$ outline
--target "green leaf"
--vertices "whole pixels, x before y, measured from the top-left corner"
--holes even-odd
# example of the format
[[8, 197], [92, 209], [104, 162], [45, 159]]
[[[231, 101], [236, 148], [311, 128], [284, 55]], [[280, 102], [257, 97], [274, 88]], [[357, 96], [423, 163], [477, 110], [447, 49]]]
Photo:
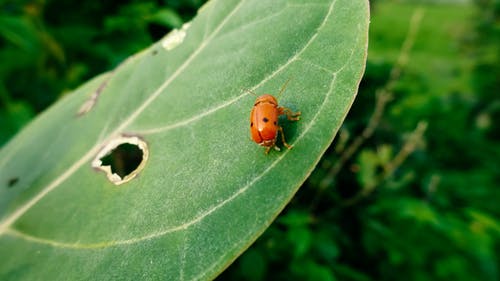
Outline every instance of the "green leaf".
[[[275, 1], [247, 1], [225, 0], [206, 3], [192, 23], [172, 32], [159, 42], [125, 61], [112, 72], [99, 76], [65, 97], [31, 123], [0, 151], [0, 280], [146, 279], [193, 280], [212, 279], [225, 268], [261, 234], [288, 202], [312, 170], [332, 140], [354, 99], [366, 59], [368, 20], [368, 2], [359, 0]], [[288, 78], [292, 78], [278, 103], [302, 112], [301, 121], [280, 120], [292, 150], [271, 151], [268, 155], [249, 138], [249, 114], [256, 97], [252, 93], [276, 93]], [[130, 145], [135, 146], [134, 158], [128, 155]], [[112, 168], [101, 163], [108, 155]], [[129, 147], [120, 151], [113, 149], [125, 144]], [[125, 174], [111, 174], [118, 170]]]
[[306, 260], [304, 261], [296, 262], [291, 264], [291, 269], [297, 276], [296, 280], [320, 281], [335, 281], [336, 279], [332, 272], [331, 268], [318, 264], [310, 260]]
[[335, 240], [334, 233], [329, 232], [325, 231], [318, 231], [314, 233], [312, 249], [311, 251], [316, 253], [320, 257], [327, 261], [334, 262], [337, 257], [338, 257], [340, 253], [340, 249]]
[[259, 251], [250, 249], [241, 257], [240, 269], [245, 280], [264, 280], [265, 275], [267, 270], [267, 262], [265, 257]]
[[288, 227], [303, 227], [308, 225], [311, 221], [311, 217], [310, 213], [302, 210], [291, 210], [291, 211], [280, 217], [279, 222], [287, 226]]
[[300, 257], [307, 253], [310, 248], [312, 241], [312, 237], [311, 233], [309, 229], [305, 227], [291, 227], [287, 232], [287, 237], [291, 245], [293, 245], [293, 253], [294, 257]]
[[39, 32], [34, 25], [28, 18], [3, 15], [0, 15], [0, 37], [20, 48], [25, 51], [30, 52], [34, 52], [39, 51], [40, 45]]
[[376, 184], [377, 180], [377, 170], [376, 170], [379, 165], [379, 159], [374, 151], [366, 149], [368, 150], [362, 150], [358, 157], [359, 169], [357, 176], [360, 183], [365, 189], [369, 189], [373, 188]]
[[159, 10], [154, 13], [149, 19], [149, 21], [169, 27], [180, 27], [182, 24], [182, 20], [180, 16], [174, 11], [170, 9], [166, 8]]

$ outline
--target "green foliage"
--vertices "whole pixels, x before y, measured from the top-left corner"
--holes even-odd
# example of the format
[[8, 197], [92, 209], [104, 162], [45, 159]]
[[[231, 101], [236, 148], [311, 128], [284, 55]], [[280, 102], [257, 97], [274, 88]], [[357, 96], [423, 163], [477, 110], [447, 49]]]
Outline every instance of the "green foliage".
[[[378, 0], [373, 7], [370, 31], [370, 43], [368, 65], [359, 95], [345, 122], [343, 131], [284, 213], [253, 246], [252, 251], [259, 250], [269, 256], [279, 253], [280, 259], [268, 260], [266, 280], [309, 280], [311, 264], [329, 269], [337, 280], [399, 280], [403, 277], [407, 280], [496, 280], [500, 278], [498, 253], [500, 249], [498, 190], [500, 149], [498, 145], [498, 123], [492, 121], [498, 113], [499, 70], [498, 1], [481, 1], [476, 9], [464, 4], [437, 4], [421, 6]], [[424, 7], [423, 18], [401, 77], [393, 86], [394, 93], [374, 133], [346, 163], [333, 180], [324, 187], [325, 178], [340, 160], [341, 156], [366, 125], [373, 112], [373, 104], [379, 101], [374, 93], [386, 84], [407, 35], [412, 13], [419, 7]], [[296, 247], [302, 248], [302, 243], [292, 243], [286, 237], [297, 229], [297, 225], [288, 216], [297, 217], [298, 209], [305, 220], [301, 232], [310, 234], [312, 238], [304, 237], [309, 249], [300, 258], [296, 256]], [[219, 280], [238, 280], [244, 277], [238, 275], [239, 265], [237, 261]], [[421, 141], [410, 133], [422, 120], [428, 123]], [[393, 167], [397, 159], [413, 141], [413, 148], [402, 162]], [[332, 249], [327, 255], [321, 249]], [[303, 266], [297, 271], [297, 263]]]
[[[263, 232], [288, 202], [313, 169], [332, 140], [353, 102], [366, 62], [369, 18], [368, 1], [323, 0], [313, 4], [307, 1], [259, 1], [220, 0], [206, 3], [192, 21], [173, 31], [158, 42], [128, 58], [114, 69], [87, 82], [49, 108], [10, 141], [0, 152], [0, 280], [60, 279], [62, 273], [66, 279], [129, 279], [207, 280], [213, 278], [225, 268]], [[264, 149], [249, 140], [249, 114], [256, 98], [253, 93], [274, 93], [291, 77], [286, 94], [279, 97], [280, 104], [303, 111], [300, 122], [280, 121], [294, 149], [264, 154]], [[294, 246], [294, 256], [299, 260], [310, 251], [313, 237], [309, 230], [298, 223], [296, 228], [286, 233], [286, 239]], [[124, 20], [134, 14], [149, 14], [150, 5], [136, 4], [122, 8], [123, 18], [114, 18], [109, 26], [124, 26], [127, 30], [139, 24]], [[333, 280], [331, 269], [308, 262], [306, 275], [315, 280]], [[258, 267], [252, 278], [261, 278], [267, 269], [264, 262], [254, 263], [262, 254], [250, 251], [241, 268], [247, 272], [249, 263]], [[300, 273], [302, 268], [298, 263], [293, 270]]]
[[193, 16], [198, 8], [204, 1], [200, 0], [184, 1], [122, 1], [101, 3], [88, 1], [76, 4], [71, 1], [58, 0], [52, 1], [14, 1], [0, 1], [0, 123], [3, 127], [0, 131], [0, 144], [4, 144], [10, 138], [33, 117], [66, 93], [97, 74], [112, 69], [127, 57], [156, 41], [173, 28], [178, 27]]

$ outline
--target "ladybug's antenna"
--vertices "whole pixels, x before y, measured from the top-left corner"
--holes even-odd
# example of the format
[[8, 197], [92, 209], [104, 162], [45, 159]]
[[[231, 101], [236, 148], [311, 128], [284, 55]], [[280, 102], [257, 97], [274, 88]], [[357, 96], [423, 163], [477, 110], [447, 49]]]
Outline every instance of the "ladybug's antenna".
[[291, 79], [291, 76], [282, 86], [277, 96], [277, 98], [278, 100], [281, 95], [285, 90], [287, 86]]

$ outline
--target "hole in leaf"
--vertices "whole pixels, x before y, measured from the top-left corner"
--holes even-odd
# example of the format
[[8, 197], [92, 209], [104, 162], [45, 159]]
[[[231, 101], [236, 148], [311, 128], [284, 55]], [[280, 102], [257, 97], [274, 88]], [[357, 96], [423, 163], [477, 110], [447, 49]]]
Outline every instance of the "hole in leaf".
[[15, 178], [10, 178], [7, 183], [7, 187], [11, 188], [12, 187], [18, 183], [19, 179], [18, 177], [13, 177]]
[[134, 145], [126, 143], [118, 146], [109, 154], [100, 159], [102, 161], [102, 165], [106, 166], [107, 165], [111, 166], [112, 173], [116, 173], [122, 178], [134, 171], [139, 165], [141, 163], [143, 154], [141, 149]]
[[108, 179], [114, 184], [119, 185], [129, 181], [132, 179], [143, 169], [148, 157], [148, 148], [146, 143], [138, 137], [134, 136], [122, 136], [108, 142], [105, 146], [97, 155], [92, 163], [93, 167], [106, 173]]

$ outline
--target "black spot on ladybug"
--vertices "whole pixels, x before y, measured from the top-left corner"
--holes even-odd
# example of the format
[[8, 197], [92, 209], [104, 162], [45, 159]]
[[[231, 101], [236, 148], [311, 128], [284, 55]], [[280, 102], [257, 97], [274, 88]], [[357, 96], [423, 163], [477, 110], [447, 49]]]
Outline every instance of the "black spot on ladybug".
[[253, 127], [253, 122], [251, 122], [251, 127]]
[[263, 120], [266, 124], [269, 120], [268, 118], [264, 117]]
[[276, 125], [277, 125], [276, 121], [274, 121], [273, 124]]

